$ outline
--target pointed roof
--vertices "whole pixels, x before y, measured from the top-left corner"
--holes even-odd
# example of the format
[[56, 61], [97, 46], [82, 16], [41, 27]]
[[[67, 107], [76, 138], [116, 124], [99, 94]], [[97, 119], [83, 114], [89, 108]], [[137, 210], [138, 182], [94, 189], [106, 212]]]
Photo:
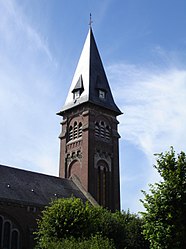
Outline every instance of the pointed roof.
[[86, 102], [89, 102], [93, 104], [98, 105], [107, 109], [114, 111], [118, 115], [122, 113], [116, 105], [114, 101], [104, 69], [97, 47], [91, 27], [90, 28], [83, 48], [75, 73], [65, 103], [61, 111], [56, 114], [61, 115], [65, 111]]

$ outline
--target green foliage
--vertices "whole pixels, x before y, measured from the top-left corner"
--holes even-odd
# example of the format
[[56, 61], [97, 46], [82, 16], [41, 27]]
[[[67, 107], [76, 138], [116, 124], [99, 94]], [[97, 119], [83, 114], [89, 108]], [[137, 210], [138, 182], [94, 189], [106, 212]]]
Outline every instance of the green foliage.
[[169, 152], [158, 154], [157, 163], [155, 167], [161, 176], [163, 180], [160, 182], [150, 186], [150, 193], [143, 192], [146, 198], [142, 202], [146, 210], [147, 211], [142, 213], [144, 221], [144, 233], [145, 237], [149, 240], [150, 244], [150, 248], [155, 249], [167, 249], [165, 248], [181, 249], [186, 248], [186, 156], [184, 152], [181, 152], [176, 158], [175, 152], [172, 147]]
[[61, 241], [49, 242], [47, 246], [47, 248], [54, 249], [85, 249], [89, 248], [90, 249], [115, 249], [115, 247], [113, 243], [109, 241], [109, 239], [108, 238], [104, 238], [99, 235], [94, 235], [96, 236], [93, 236], [88, 239], [76, 239], [73, 237], [65, 239], [64, 239]]
[[[101, 207], [94, 207], [88, 203], [84, 204], [80, 199], [71, 198], [69, 199], [58, 199], [45, 209], [41, 218], [38, 222], [37, 242], [38, 248], [46, 249], [51, 248], [67, 248], [77, 248], [72, 246], [75, 244], [79, 245], [78, 249], [87, 247], [84, 246], [92, 243], [92, 248], [114, 248], [113, 243], [116, 249], [121, 249], [125, 248], [130, 249], [147, 249], [142, 233], [141, 221], [139, 217], [125, 212], [121, 213], [119, 212], [113, 213]], [[103, 247], [97, 247], [101, 245]], [[90, 246], [86, 248], [91, 248]]]
[[120, 224], [119, 233], [117, 234], [120, 238], [120, 240], [118, 240], [119, 246], [118, 244], [118, 248], [123, 248], [124, 246], [128, 249], [147, 249], [149, 248], [149, 244], [147, 240], [145, 240], [144, 236], [142, 233], [142, 228], [143, 222], [142, 220], [138, 215], [134, 214], [130, 214], [128, 210], [128, 212], [123, 212], [125, 211], [121, 212], [117, 212], [113, 214], [113, 215], [119, 224]]
[[38, 228], [37, 237], [40, 245], [42, 245], [44, 249], [46, 244], [55, 238], [56, 240], [66, 238], [73, 236], [74, 238], [87, 237], [90, 232], [89, 230], [90, 214], [88, 207], [88, 204], [84, 205], [84, 204], [80, 199], [76, 198], [70, 198], [68, 199], [58, 199], [53, 202], [52, 205], [48, 206], [43, 212], [42, 219], [38, 221]]

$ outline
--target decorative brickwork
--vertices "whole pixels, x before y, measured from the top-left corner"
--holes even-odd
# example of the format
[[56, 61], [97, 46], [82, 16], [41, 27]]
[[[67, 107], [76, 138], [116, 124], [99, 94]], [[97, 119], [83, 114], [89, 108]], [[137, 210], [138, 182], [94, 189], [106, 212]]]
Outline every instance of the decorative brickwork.
[[[64, 120], [62, 123], [62, 127], [63, 135], [59, 137], [61, 141], [60, 160], [60, 177], [70, 177], [73, 175], [77, 176], [86, 190], [102, 205], [112, 210], [118, 209], [120, 208], [119, 187], [119, 167], [118, 142], [119, 136], [117, 130], [118, 122], [113, 112], [97, 106], [84, 104], [84, 105], [71, 110], [65, 112], [64, 116]], [[75, 132], [76, 134], [76, 125], [78, 128], [78, 124], [82, 124], [81, 136], [69, 141], [69, 133], [70, 127], [75, 127]], [[75, 123], [75, 126], [71, 125]]]

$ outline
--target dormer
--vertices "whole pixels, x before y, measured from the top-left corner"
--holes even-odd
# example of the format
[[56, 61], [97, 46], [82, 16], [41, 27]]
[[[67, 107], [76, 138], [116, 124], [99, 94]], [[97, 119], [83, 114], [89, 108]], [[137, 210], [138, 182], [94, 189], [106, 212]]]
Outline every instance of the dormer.
[[83, 79], [81, 74], [80, 76], [73, 90], [72, 89], [73, 97], [74, 101], [78, 99], [81, 95], [84, 90], [83, 83]]

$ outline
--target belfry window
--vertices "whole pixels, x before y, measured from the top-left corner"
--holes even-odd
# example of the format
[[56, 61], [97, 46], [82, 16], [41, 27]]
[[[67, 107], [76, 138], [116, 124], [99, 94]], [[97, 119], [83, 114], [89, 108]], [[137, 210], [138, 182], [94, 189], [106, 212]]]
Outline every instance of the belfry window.
[[78, 131], [77, 122], [75, 122], [74, 125], [74, 138], [75, 140], [78, 136]]
[[98, 122], [96, 122], [95, 125], [95, 136], [98, 137], [100, 136], [100, 127]]
[[105, 137], [105, 129], [104, 122], [102, 120], [100, 127], [100, 137], [103, 138]]
[[78, 137], [82, 137], [82, 123], [79, 123], [78, 132]]
[[95, 136], [106, 141], [109, 141], [111, 138], [111, 128], [105, 123], [107, 122], [101, 121], [98, 123], [99, 122], [95, 122]]
[[70, 125], [68, 133], [68, 141], [72, 141], [82, 137], [82, 125], [81, 121], [79, 124], [76, 120], [73, 125], [74, 126]]
[[108, 141], [110, 138], [110, 131], [109, 126], [106, 126], [105, 133], [105, 137]]
[[70, 126], [69, 131], [69, 141], [73, 139], [73, 128], [74, 127]]

